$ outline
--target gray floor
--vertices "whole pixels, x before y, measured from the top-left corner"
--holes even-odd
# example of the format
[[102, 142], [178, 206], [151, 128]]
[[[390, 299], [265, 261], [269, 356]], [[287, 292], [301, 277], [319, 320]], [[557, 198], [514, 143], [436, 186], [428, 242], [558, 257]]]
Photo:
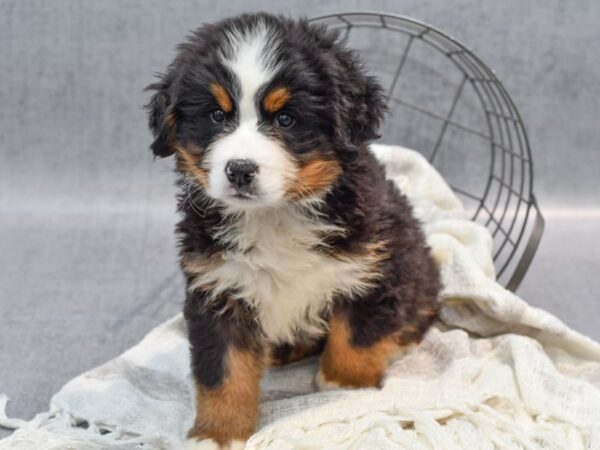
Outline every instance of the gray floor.
[[[149, 142], [141, 106], [147, 99], [141, 88], [169, 61], [173, 47], [194, 25], [243, 10], [240, 2], [224, 2], [215, 10], [215, 2], [185, 1], [164, 3], [157, 1], [48, 2], [0, 0], [0, 246], [0, 391], [10, 395], [9, 415], [27, 418], [46, 408], [50, 397], [68, 379], [111, 358], [138, 341], [150, 328], [179, 311], [183, 295], [172, 231], [174, 221], [171, 161], [152, 161], [146, 149]], [[540, 251], [519, 293], [530, 303], [550, 311], [581, 332], [600, 340], [600, 245], [597, 236], [600, 225], [600, 191], [595, 187], [600, 169], [600, 130], [597, 106], [600, 95], [600, 58], [596, 58], [600, 36], [600, 2], [581, 0], [575, 5], [561, 0], [513, 1], [338, 1], [325, 4], [310, 0], [290, 6], [257, 0], [243, 7], [311, 15], [338, 10], [377, 9], [410, 15], [435, 24], [464, 41], [494, 67], [521, 110], [531, 138], [536, 166], [535, 188], [548, 223]]]

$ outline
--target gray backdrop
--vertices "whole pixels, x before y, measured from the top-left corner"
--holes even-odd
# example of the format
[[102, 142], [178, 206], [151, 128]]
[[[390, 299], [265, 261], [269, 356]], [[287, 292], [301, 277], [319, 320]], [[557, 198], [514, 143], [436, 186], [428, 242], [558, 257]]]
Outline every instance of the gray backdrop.
[[172, 228], [175, 221], [171, 161], [153, 161], [147, 149], [150, 139], [142, 106], [148, 99], [142, 88], [171, 60], [174, 46], [195, 26], [232, 14], [259, 9], [295, 15], [313, 15], [346, 10], [378, 10], [408, 15], [438, 26], [470, 46], [500, 76], [522, 114], [531, 138], [536, 172], [535, 188], [548, 225], [539, 253], [519, 292], [528, 302], [551, 311], [582, 332], [600, 340], [600, 306], [597, 293], [600, 288], [599, 191], [596, 185], [600, 169], [600, 2], [593, 0], [480, 1], [476, 0], [322, 1], [308, 0], [287, 4], [270, 0], [236, 1], [0, 1], [0, 5], [0, 390], [13, 398], [8, 413], [26, 418], [45, 408], [52, 393], [70, 378], [113, 357], [133, 344], [155, 325], [179, 311], [183, 297], [182, 281], [178, 271]]

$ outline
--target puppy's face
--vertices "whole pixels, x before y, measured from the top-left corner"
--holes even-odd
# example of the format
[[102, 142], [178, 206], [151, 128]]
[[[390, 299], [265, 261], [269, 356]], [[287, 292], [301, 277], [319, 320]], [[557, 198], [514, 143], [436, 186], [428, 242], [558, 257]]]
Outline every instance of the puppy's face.
[[200, 186], [208, 196], [232, 209], [275, 207], [285, 202], [309, 202], [320, 199], [331, 187], [350, 161], [356, 158], [363, 142], [375, 136], [383, 107], [379, 87], [372, 79], [364, 75], [354, 55], [338, 45], [336, 34], [308, 24], [262, 14], [242, 16], [198, 29], [188, 42], [179, 47], [179, 54], [161, 81], [150, 87], [157, 91], [150, 103], [150, 124], [156, 139], [151, 148], [158, 157], [176, 153], [178, 170], [188, 179]]

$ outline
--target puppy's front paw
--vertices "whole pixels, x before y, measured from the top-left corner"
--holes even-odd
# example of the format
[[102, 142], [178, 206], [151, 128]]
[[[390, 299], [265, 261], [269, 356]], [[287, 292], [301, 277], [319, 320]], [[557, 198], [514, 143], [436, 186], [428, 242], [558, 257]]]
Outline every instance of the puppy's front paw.
[[323, 391], [341, 389], [342, 387], [337, 382], [327, 380], [324, 375], [322, 369], [319, 369], [315, 380], [317, 387], [320, 391]]
[[181, 450], [243, 450], [245, 447], [245, 443], [239, 440], [233, 440], [229, 443], [224, 445], [220, 445], [212, 439], [201, 439], [189, 438], [184, 444], [181, 448]]

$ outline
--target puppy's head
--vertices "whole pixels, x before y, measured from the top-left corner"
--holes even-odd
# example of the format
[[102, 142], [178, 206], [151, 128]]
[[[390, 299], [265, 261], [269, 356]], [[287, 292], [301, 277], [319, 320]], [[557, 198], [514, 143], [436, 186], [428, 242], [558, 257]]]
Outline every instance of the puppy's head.
[[163, 157], [176, 154], [178, 170], [188, 179], [200, 186], [208, 196], [234, 209], [276, 206], [286, 202], [310, 202], [323, 196], [366, 147], [362, 144], [376, 137], [384, 106], [380, 88], [373, 78], [366, 76], [355, 54], [341, 46], [337, 34], [322, 27], [265, 14], [245, 15], [202, 27], [194, 32], [187, 42], [179, 46], [177, 56], [160, 81], [150, 86], [155, 92], [149, 104], [149, 122], [155, 138], [151, 148], [156, 156]]

